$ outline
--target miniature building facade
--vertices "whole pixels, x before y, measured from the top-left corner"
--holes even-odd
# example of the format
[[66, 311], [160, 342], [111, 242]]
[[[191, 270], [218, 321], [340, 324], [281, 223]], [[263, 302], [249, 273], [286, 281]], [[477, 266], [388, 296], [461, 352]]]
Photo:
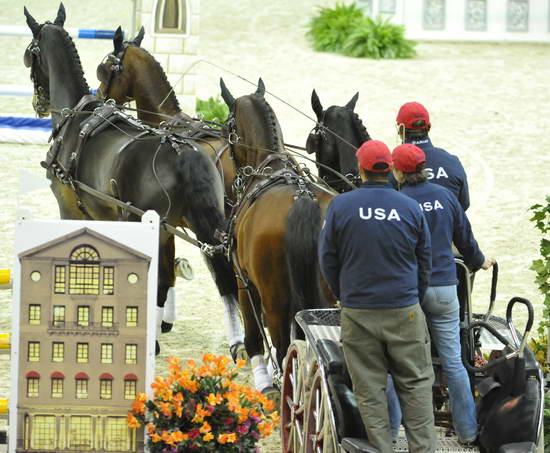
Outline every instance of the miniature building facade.
[[137, 0], [136, 7], [136, 25], [137, 29], [143, 25], [145, 29], [145, 37], [142, 46], [148, 49], [165, 70], [168, 80], [172, 86], [180, 104], [181, 110], [188, 114], [194, 114], [196, 107], [196, 72], [193, 66], [197, 61], [199, 34], [199, 22], [200, 0]]
[[83, 228], [18, 255], [21, 265], [21, 287], [19, 353], [19, 377], [17, 419], [18, 430], [16, 452], [96, 451], [131, 452], [143, 451], [143, 429], [130, 429], [127, 425], [127, 413], [136, 394], [145, 391], [145, 374], [147, 303], [147, 276], [150, 258], [87, 228]]

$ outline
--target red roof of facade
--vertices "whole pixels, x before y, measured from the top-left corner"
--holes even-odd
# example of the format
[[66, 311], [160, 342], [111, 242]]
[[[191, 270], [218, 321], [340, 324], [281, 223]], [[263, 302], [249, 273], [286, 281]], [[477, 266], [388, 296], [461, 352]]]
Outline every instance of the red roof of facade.
[[138, 380], [137, 376], [135, 374], [131, 373], [130, 373], [126, 375], [125, 374], [124, 379], [125, 381], [130, 380]]
[[75, 379], [89, 379], [88, 375], [87, 374], [83, 372], [80, 372], [75, 375]]
[[112, 375], [110, 373], [104, 372], [106, 373], [102, 373], [99, 377], [100, 380], [112, 380], [114, 379]]
[[38, 372], [34, 371], [30, 371], [26, 374], [26, 378], [40, 378], [40, 374]]
[[53, 372], [50, 377], [53, 379], [54, 378], [60, 379], [64, 379], [66, 377], [60, 372]]

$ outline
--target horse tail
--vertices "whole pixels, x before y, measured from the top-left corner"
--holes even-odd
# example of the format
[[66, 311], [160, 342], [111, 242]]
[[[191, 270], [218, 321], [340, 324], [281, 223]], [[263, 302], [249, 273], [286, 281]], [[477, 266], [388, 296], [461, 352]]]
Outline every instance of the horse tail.
[[[179, 179], [180, 194], [185, 218], [199, 241], [211, 244], [220, 243], [214, 239], [216, 230], [225, 231], [226, 223], [224, 211], [224, 190], [221, 179], [213, 162], [205, 153], [194, 150], [184, 150], [180, 154], [176, 163], [176, 168]], [[207, 264], [212, 272], [217, 286], [221, 295], [236, 294], [236, 280], [228, 260], [221, 254], [217, 254], [212, 257], [206, 258]]]
[[298, 311], [308, 308], [316, 308], [324, 305], [324, 300], [321, 295], [320, 280], [320, 274], [317, 248], [319, 235], [321, 228], [321, 211], [318, 202], [308, 197], [300, 197], [292, 206], [289, 212], [285, 237], [285, 244], [288, 270], [289, 274], [291, 295], [291, 320]]

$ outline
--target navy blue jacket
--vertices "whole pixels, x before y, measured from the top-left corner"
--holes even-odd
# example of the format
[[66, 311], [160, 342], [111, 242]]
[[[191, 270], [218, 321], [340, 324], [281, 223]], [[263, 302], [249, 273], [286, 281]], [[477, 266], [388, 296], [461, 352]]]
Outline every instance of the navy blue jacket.
[[441, 148], [434, 147], [430, 139], [428, 138], [421, 140], [408, 140], [405, 142], [414, 144], [423, 150], [426, 156], [426, 168], [431, 182], [438, 184], [450, 190], [457, 198], [465, 211], [469, 208], [470, 204], [468, 183], [465, 171], [458, 157], [449, 153]]
[[329, 206], [321, 233], [318, 250], [321, 270], [332, 291], [344, 307], [357, 308], [394, 308], [412, 305], [423, 299], [431, 270], [431, 247], [429, 227], [421, 210], [415, 201], [394, 190], [390, 183], [363, 183], [358, 189], [336, 196]]
[[427, 181], [416, 185], [403, 185], [400, 192], [410, 197], [418, 202], [427, 220], [431, 234], [432, 248], [432, 271], [430, 279], [430, 286], [447, 286], [457, 284], [456, 268], [451, 245], [453, 242], [464, 257], [465, 263], [474, 271], [479, 270], [485, 259], [473, 235], [470, 223], [464, 211], [456, 198], [450, 191], [443, 187]]

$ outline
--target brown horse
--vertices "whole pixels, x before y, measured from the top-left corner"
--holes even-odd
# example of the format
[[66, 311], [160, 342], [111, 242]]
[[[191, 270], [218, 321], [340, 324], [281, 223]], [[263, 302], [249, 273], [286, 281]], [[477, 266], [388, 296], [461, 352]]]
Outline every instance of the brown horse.
[[[148, 51], [140, 47], [144, 34], [143, 26], [135, 39], [124, 42], [122, 29], [118, 26], [113, 39], [113, 52], [107, 55], [102, 63], [98, 64], [97, 75], [101, 83], [97, 94], [106, 99], [114, 99], [118, 105], [135, 100], [138, 118], [151, 126], [157, 127], [162, 123], [173, 131], [185, 134], [197, 129], [204, 129], [205, 125], [194, 120], [181, 111], [178, 101], [162, 67]], [[213, 134], [196, 139], [197, 145], [213, 159], [218, 167], [223, 179], [226, 196], [232, 199], [232, 185], [235, 175], [235, 165], [228, 152], [227, 140]]]
[[[225, 217], [223, 211], [223, 187], [219, 176], [211, 160], [195, 150], [193, 146], [167, 134], [163, 135], [126, 119], [104, 124], [81, 145], [81, 123], [85, 121], [89, 127], [93, 111], [72, 112], [81, 99], [89, 101], [92, 109], [106, 107], [99, 101], [85, 98], [89, 93], [78, 54], [71, 38], [63, 28], [65, 11], [61, 3], [55, 22], [40, 24], [25, 10], [28, 25], [32, 32], [33, 38], [25, 53], [24, 62], [30, 68], [35, 90], [33, 105], [40, 116], [52, 115], [55, 142], [45, 163], [52, 190], [58, 201], [61, 217], [65, 219], [120, 220], [137, 221], [137, 217], [107, 199], [101, 199], [82, 190], [79, 182], [102, 193], [129, 203], [144, 211], [153, 208], [169, 225], [191, 227], [200, 241], [214, 244], [214, 231], [225, 227]], [[173, 236], [162, 229], [159, 245], [159, 262], [157, 304], [162, 309], [174, 283], [174, 247]], [[229, 298], [236, 297], [236, 281], [230, 265], [221, 254], [207, 258], [221, 295]], [[76, 161], [61, 177], [58, 171], [63, 165], [62, 156], [72, 156], [69, 162]]]
[[[97, 75], [101, 83], [97, 93], [102, 97], [112, 99], [119, 105], [131, 101], [136, 101], [138, 118], [149, 125], [156, 127], [165, 122], [172, 132], [181, 134], [186, 137], [192, 135], [195, 146], [206, 154], [216, 163], [225, 187], [225, 192], [231, 199], [231, 188], [235, 174], [235, 165], [228, 152], [229, 148], [227, 140], [217, 131], [209, 128], [205, 131], [204, 124], [193, 120], [180, 110], [178, 101], [161, 66], [150, 53], [140, 47], [144, 34], [143, 26], [134, 40], [123, 41], [123, 32], [119, 26], [113, 38], [113, 52], [107, 55], [97, 68]], [[232, 357], [245, 357], [243, 342], [244, 336], [238, 311], [236, 297], [232, 294], [221, 295], [225, 310], [224, 317]], [[173, 305], [175, 299], [169, 298], [166, 304], [167, 308]]]
[[221, 80], [222, 97], [230, 109], [230, 117], [226, 125], [226, 133], [239, 138], [231, 146], [231, 152], [243, 181], [238, 196], [239, 202], [232, 214], [230, 239], [234, 265], [241, 278], [239, 298], [245, 325], [245, 346], [252, 363], [257, 388], [265, 390], [273, 385], [263, 362], [263, 346], [260, 328], [262, 314], [277, 352], [277, 362], [280, 367], [290, 342], [290, 332], [295, 313], [304, 308], [329, 306], [333, 299], [322, 286], [317, 262], [317, 243], [322, 221], [329, 203], [335, 194], [323, 187], [308, 181], [292, 157], [284, 150], [282, 133], [276, 116], [264, 97], [265, 87], [260, 78], [257, 92], [235, 99]]

